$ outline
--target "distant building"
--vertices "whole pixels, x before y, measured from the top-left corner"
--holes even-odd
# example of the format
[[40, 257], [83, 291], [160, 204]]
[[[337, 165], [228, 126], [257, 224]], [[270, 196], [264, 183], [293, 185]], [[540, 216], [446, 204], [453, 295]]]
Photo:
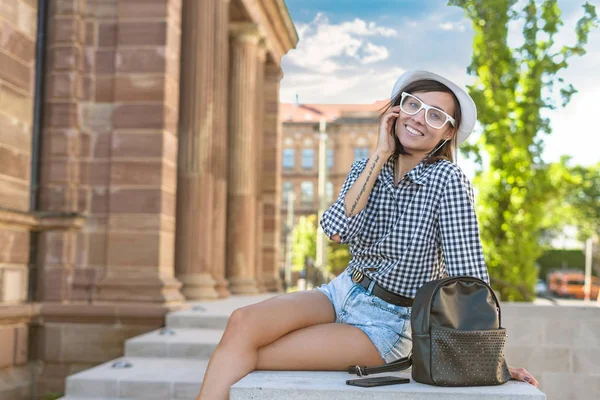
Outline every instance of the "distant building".
[[302, 104], [284, 103], [280, 105], [280, 115], [283, 129], [281, 206], [282, 246], [285, 242], [285, 227], [287, 216], [287, 199], [290, 192], [295, 193], [294, 212], [295, 220], [304, 215], [316, 214], [318, 210], [319, 131], [320, 119], [325, 118], [327, 122], [326, 130], [328, 134], [326, 158], [328, 177], [326, 188], [327, 203], [331, 204], [337, 197], [353, 162], [358, 159], [367, 158], [376, 147], [379, 116], [387, 101], [380, 101], [372, 104]]

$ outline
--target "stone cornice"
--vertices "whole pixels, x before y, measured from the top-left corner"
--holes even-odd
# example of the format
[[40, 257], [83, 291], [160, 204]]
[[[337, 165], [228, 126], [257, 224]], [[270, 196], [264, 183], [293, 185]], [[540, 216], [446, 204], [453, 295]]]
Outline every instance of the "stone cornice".
[[0, 325], [7, 325], [21, 323], [29, 323], [31, 320], [39, 315], [40, 309], [39, 304], [35, 303], [30, 303], [26, 304], [16, 304], [12, 305], [10, 304], [0, 305]]
[[0, 208], [0, 225], [14, 225], [40, 231], [47, 230], [60, 230], [79, 229], [84, 225], [86, 217], [78, 213], [52, 212], [29, 212], [4, 208]]
[[167, 313], [191, 308], [191, 304], [183, 303], [176, 305], [135, 303], [96, 302], [91, 304], [87, 303], [55, 303], [45, 302], [37, 304], [38, 310], [38, 314], [43, 322], [65, 322], [88, 323], [120, 323], [124, 324], [147, 323], [155, 323], [162, 324]]
[[254, 43], [258, 43], [264, 36], [262, 29], [259, 25], [251, 22], [237, 22], [229, 24], [229, 33], [230, 37], [237, 39], [235, 40], [248, 41]]
[[284, 75], [284, 73], [279, 65], [271, 64], [267, 64], [265, 68], [266, 75], [265, 78], [266, 82], [280, 82]]
[[283, 23], [285, 24], [288, 33], [290, 37], [291, 46], [288, 50], [295, 47], [299, 40], [298, 34], [294, 24], [292, 20], [287, 7], [284, 0], [275, 0], [278, 8], [279, 14]]
[[0, 305], [0, 325], [5, 325], [34, 322], [40, 324], [51, 322], [96, 323], [111, 323], [136, 324], [153, 323], [162, 324], [167, 313], [191, 308], [191, 303], [183, 303], [176, 305], [131, 303], [59, 303], [44, 302], [40, 303], [12, 304]]
[[282, 57], [291, 49], [295, 47], [299, 39], [297, 32], [283, 0], [240, 0], [252, 20], [262, 27], [264, 31], [268, 50], [272, 56], [273, 62], [279, 65]]

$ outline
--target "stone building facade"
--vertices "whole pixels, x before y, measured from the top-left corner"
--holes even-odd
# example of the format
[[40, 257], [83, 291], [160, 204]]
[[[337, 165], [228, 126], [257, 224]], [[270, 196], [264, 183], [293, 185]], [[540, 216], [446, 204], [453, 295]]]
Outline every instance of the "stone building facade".
[[288, 204], [286, 200], [288, 192], [294, 192], [294, 213], [296, 217], [317, 213], [319, 202], [317, 189], [319, 164], [319, 140], [321, 119], [326, 120], [327, 143], [326, 162], [327, 172], [326, 197], [328, 205], [335, 200], [339, 193], [352, 164], [355, 160], [368, 157], [376, 148], [379, 116], [387, 101], [379, 101], [372, 104], [303, 104], [281, 103], [281, 115], [283, 127], [282, 167], [282, 223], [285, 223]]
[[297, 45], [298, 37], [283, 0], [1, 0], [0, 9], [0, 399], [28, 399], [63, 390], [65, 376], [121, 355], [125, 339], [163, 325], [165, 312], [183, 307], [185, 300], [208, 299], [278, 289], [279, 215], [281, 172], [279, 157], [282, 141], [279, 107], [280, 62], [283, 55]]

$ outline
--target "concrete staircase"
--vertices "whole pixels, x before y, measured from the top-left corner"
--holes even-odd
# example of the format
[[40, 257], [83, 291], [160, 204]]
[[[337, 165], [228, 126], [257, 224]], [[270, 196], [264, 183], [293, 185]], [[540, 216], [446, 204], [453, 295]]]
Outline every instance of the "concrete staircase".
[[68, 377], [66, 385], [66, 395], [61, 400], [82, 400], [86, 399], [105, 400], [143, 399], [170, 400], [193, 400], [198, 393], [209, 358], [221, 337], [231, 312], [237, 308], [267, 299], [273, 295], [261, 295], [259, 296], [236, 296], [225, 300], [193, 304], [190, 310], [174, 312], [167, 315], [165, 328], [144, 334], [126, 341], [124, 357], [120, 358]]
[[[263, 300], [270, 296], [254, 296], [250, 297], [236, 297], [222, 301], [194, 304], [192, 309], [168, 314], [166, 321], [166, 327], [128, 340], [125, 346], [125, 356], [71, 376], [67, 378], [66, 395], [61, 400], [193, 400], [198, 393], [210, 355], [220, 339], [229, 316], [233, 310], [241, 306]], [[231, 388], [231, 400], [262, 399], [268, 400], [283, 399], [313, 399], [342, 400], [365, 399], [448, 400], [471, 399], [538, 400], [545, 399], [545, 395], [528, 384], [513, 382], [497, 387], [463, 388], [439, 388], [416, 383], [365, 389], [345, 385], [345, 380], [353, 378], [345, 372], [278, 372], [258, 371], [250, 374]], [[409, 372], [386, 374], [409, 377]]]

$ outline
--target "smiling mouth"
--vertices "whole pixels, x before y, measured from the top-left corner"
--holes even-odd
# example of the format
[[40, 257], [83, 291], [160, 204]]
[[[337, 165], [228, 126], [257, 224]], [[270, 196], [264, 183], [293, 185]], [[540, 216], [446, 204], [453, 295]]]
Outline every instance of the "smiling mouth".
[[405, 127], [408, 132], [413, 136], [424, 136], [424, 134], [422, 132], [418, 131], [411, 127], [405, 124]]

